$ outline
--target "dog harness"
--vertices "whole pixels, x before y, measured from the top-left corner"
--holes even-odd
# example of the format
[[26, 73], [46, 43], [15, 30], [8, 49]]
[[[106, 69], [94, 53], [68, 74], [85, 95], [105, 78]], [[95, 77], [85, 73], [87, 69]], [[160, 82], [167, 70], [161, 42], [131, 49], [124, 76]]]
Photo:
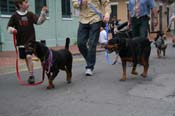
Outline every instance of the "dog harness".
[[46, 60], [45, 57], [43, 63], [42, 61], [42, 66], [46, 68], [45, 69], [48, 71], [45, 73], [49, 73], [52, 66], [52, 60], [53, 62], [52, 58], [53, 60], [52, 52], [49, 48], [48, 53], [48, 58]]

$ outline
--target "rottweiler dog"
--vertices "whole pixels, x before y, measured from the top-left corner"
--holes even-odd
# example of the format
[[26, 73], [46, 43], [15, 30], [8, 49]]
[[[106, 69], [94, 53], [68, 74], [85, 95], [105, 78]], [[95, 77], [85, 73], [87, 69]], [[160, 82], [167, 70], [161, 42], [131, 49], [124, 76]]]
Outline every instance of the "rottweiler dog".
[[66, 38], [65, 49], [55, 50], [50, 49], [42, 43], [38, 42], [33, 42], [26, 46], [26, 48], [32, 50], [35, 55], [39, 58], [43, 66], [46, 70], [46, 74], [48, 78], [48, 84], [47, 89], [51, 89], [55, 87], [53, 83], [53, 81], [59, 72], [60, 69], [65, 71], [67, 75], [67, 82], [68, 84], [71, 83], [72, 73], [72, 66], [73, 58], [71, 52], [70, 53], [69, 48], [70, 38]]
[[119, 55], [121, 59], [123, 70], [123, 74], [121, 79], [119, 80], [124, 81], [126, 80], [126, 62], [133, 62], [133, 67], [131, 73], [132, 74], [137, 75], [138, 73], [136, 71], [136, 67], [138, 63], [142, 65], [143, 65], [144, 69], [142, 74], [140, 75], [143, 77], [147, 77], [148, 70], [149, 66], [149, 58], [151, 50], [151, 45], [150, 47], [151, 41], [150, 43], [149, 39], [141, 37], [136, 37], [131, 39], [125, 38], [114, 38], [109, 40], [107, 45], [105, 47], [108, 51], [110, 53], [114, 52], [119, 53]]
[[157, 57], [160, 58], [161, 56], [161, 52], [163, 52], [163, 56], [167, 55], [166, 54], [167, 43], [166, 40], [167, 40], [165, 34], [163, 32], [159, 31], [158, 33], [157, 31], [157, 35], [155, 39], [155, 45], [157, 49]]

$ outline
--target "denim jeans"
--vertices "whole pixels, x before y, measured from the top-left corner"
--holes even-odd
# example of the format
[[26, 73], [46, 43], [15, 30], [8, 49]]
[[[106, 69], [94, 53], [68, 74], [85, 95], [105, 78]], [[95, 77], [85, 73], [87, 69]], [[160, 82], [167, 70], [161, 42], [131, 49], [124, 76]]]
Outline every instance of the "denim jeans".
[[149, 19], [148, 16], [142, 16], [144, 17], [137, 18], [135, 17], [131, 18], [131, 22], [132, 26], [131, 24], [132, 32], [133, 37], [137, 37], [138, 36], [143, 37], [147, 37], [148, 35], [149, 22], [148, 24]]
[[94, 68], [94, 66], [96, 62], [96, 49], [99, 38], [99, 37], [101, 22], [96, 22], [98, 23], [89, 24], [85, 24], [79, 23], [78, 34], [78, 38], [77, 42], [80, 53], [82, 54], [86, 61], [86, 65], [87, 64], [85, 68], [87, 69], [88, 68], [93, 70]]

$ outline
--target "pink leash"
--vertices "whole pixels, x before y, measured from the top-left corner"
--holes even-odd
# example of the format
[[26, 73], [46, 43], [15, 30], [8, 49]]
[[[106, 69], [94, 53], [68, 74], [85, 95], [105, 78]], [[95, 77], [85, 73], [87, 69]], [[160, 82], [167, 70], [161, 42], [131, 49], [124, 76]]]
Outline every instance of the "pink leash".
[[18, 51], [16, 45], [16, 33], [13, 33], [13, 37], [14, 43], [16, 54], [16, 73], [18, 81], [20, 84], [20, 85], [27, 86], [35, 86], [43, 83], [44, 82], [45, 72], [45, 67], [46, 66], [42, 65], [43, 72], [42, 73], [42, 80], [39, 82], [33, 84], [29, 84], [22, 80], [19, 72], [18, 63]]

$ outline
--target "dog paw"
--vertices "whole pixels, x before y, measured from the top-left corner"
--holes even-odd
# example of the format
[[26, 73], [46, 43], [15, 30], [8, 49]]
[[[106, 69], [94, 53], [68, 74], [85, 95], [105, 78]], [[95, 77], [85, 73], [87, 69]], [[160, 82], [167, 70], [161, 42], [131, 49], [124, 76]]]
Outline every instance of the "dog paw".
[[67, 81], [67, 84], [71, 84], [72, 82], [71, 81]]
[[140, 75], [144, 78], [148, 77], [147, 76], [147, 75], [143, 73]]
[[126, 81], [126, 78], [121, 78], [120, 81]]
[[46, 89], [52, 89], [56, 87], [54, 85], [50, 85], [46, 87], [48, 88]]
[[138, 74], [136, 71], [132, 71], [131, 74], [135, 75], [139, 75]]

